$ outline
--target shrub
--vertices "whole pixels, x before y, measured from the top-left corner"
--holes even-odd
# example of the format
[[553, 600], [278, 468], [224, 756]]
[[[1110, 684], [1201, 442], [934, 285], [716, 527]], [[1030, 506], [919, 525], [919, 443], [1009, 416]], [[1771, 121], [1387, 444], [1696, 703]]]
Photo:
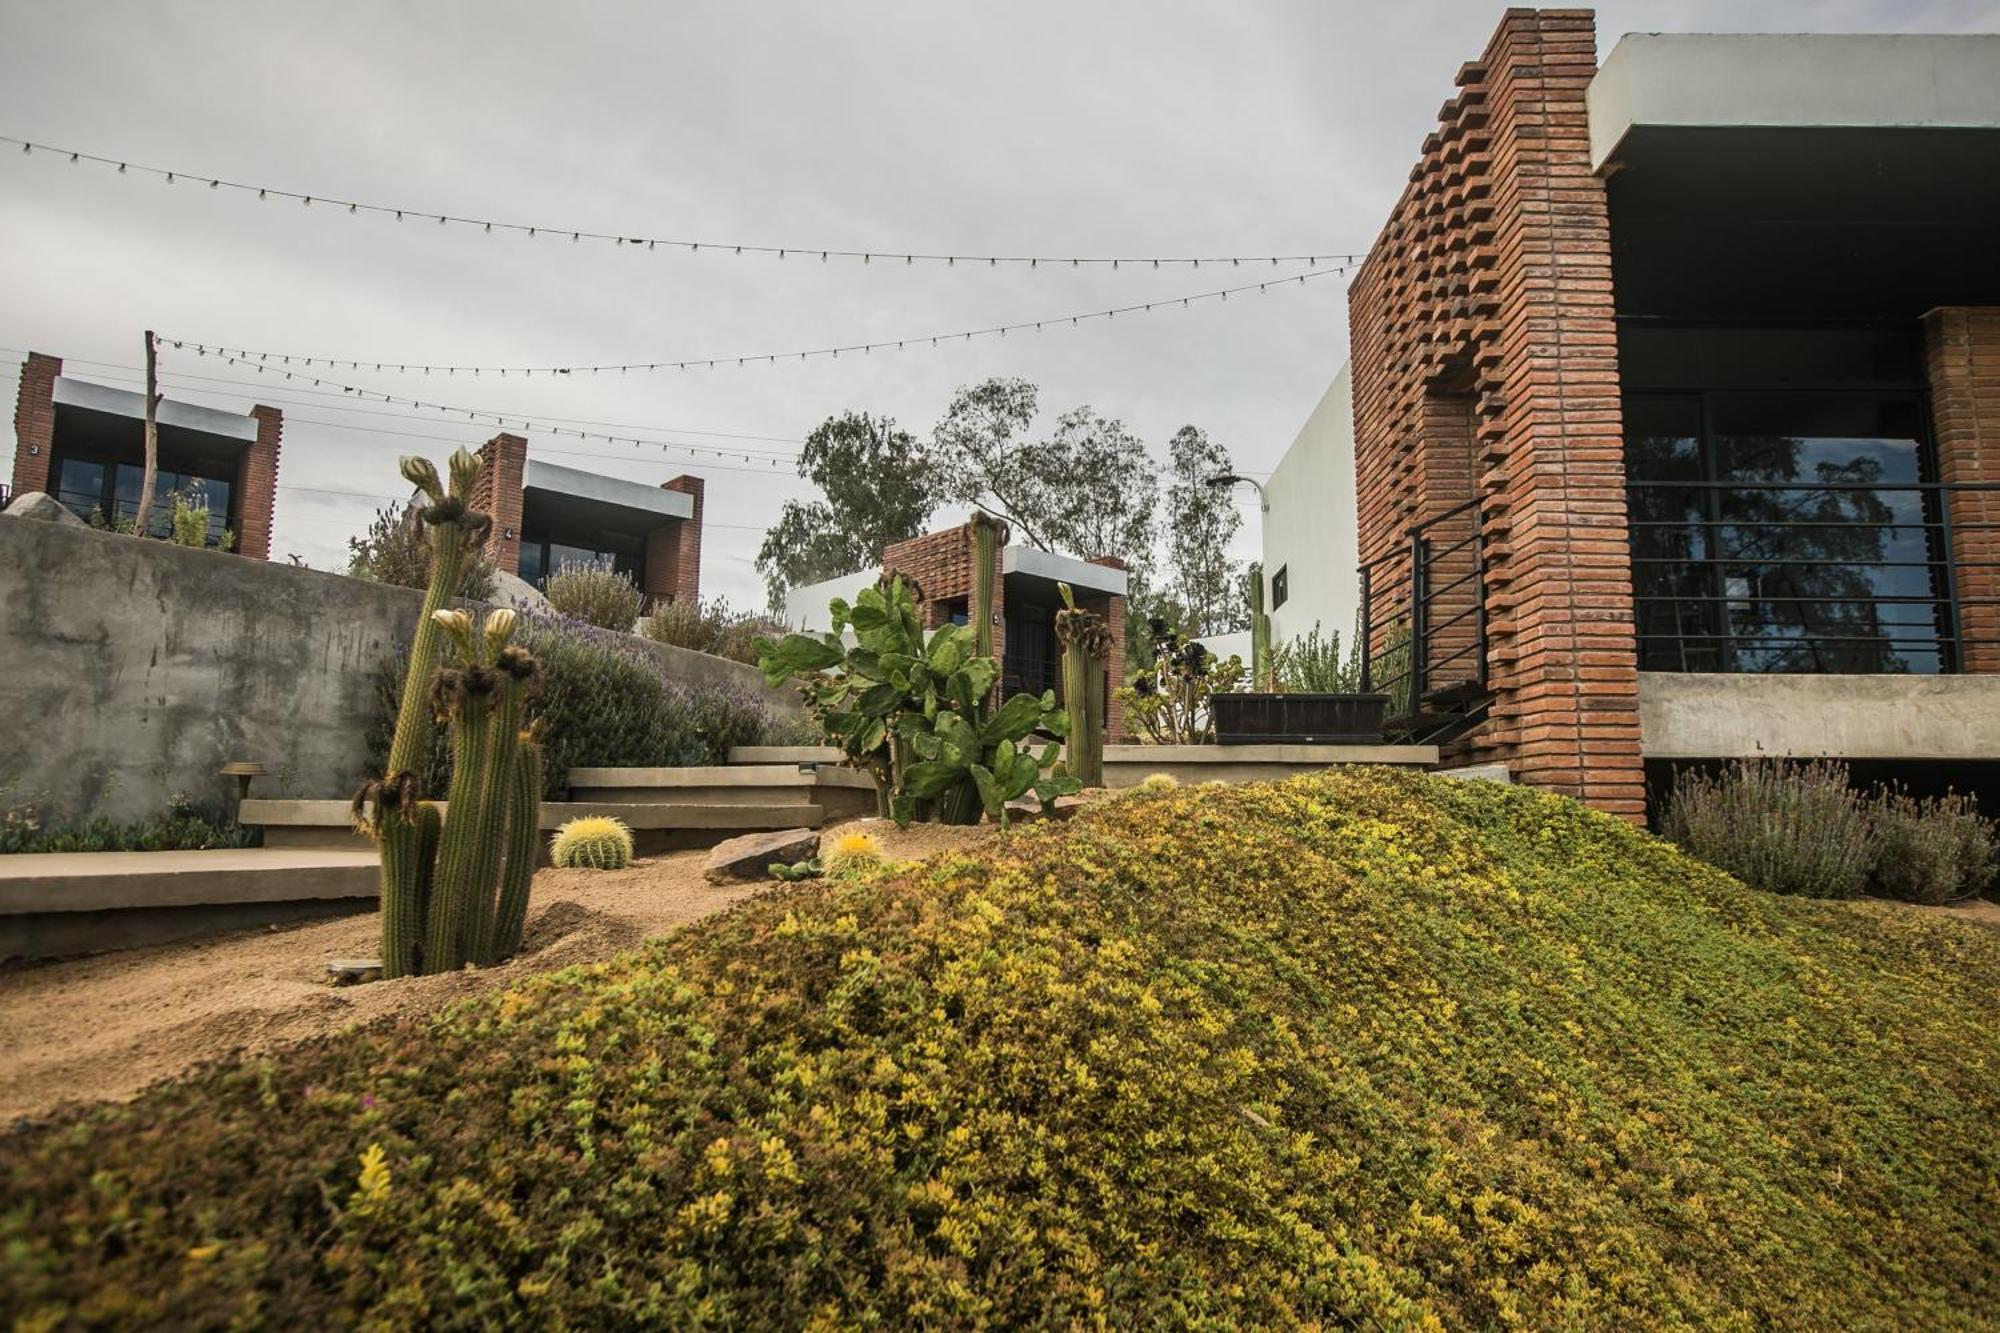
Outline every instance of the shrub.
[[753, 643], [760, 637], [781, 637], [787, 630], [782, 621], [764, 615], [732, 612], [725, 598], [717, 597], [711, 601], [662, 603], [640, 623], [640, 632], [653, 641], [752, 664], [759, 660]]
[[1856, 896], [1866, 889], [1874, 858], [1869, 812], [1865, 799], [1850, 786], [1847, 768], [1836, 762], [1741, 761], [1715, 774], [1689, 769], [1677, 774], [1663, 824], [1665, 836], [1694, 855], [1733, 874], [1752, 886], [1776, 893], [1839, 898]]
[[1166, 744], [1212, 743], [1215, 737], [1213, 715], [1209, 700], [1215, 694], [1232, 692], [1242, 687], [1247, 672], [1239, 657], [1220, 658], [1197, 639], [1186, 638], [1163, 621], [1155, 618], [1148, 625], [1154, 660], [1115, 695], [1125, 706], [1127, 720], [1138, 723], [1151, 743]]
[[1921, 801], [1895, 788], [1880, 790], [1870, 808], [1874, 846], [1874, 888], [1884, 896], [1932, 905], [1978, 894], [1992, 881], [1996, 867], [1995, 827], [1980, 815], [1972, 798], [1957, 794]]
[[644, 596], [629, 577], [604, 564], [565, 562], [546, 581], [544, 592], [552, 608], [559, 614], [604, 629], [626, 632], [632, 630], [644, 606]]
[[197, 850], [253, 846], [259, 839], [258, 831], [240, 826], [228, 813], [196, 805], [186, 793], [174, 793], [164, 814], [124, 825], [101, 817], [72, 823], [51, 817], [33, 801], [12, 803], [0, 812], [0, 853]]
[[586, 816], [569, 820], [558, 829], [552, 841], [550, 851], [552, 864], [558, 868], [623, 869], [630, 865], [634, 852], [633, 835], [622, 821], [612, 817]]
[[[364, 537], [349, 539], [349, 575], [401, 587], [424, 589], [429, 583], [431, 554], [418, 515], [420, 505], [410, 503], [377, 510]], [[467, 561], [455, 595], [469, 600], [490, 601], [494, 595], [496, 580], [494, 565], [477, 551]]]
[[1361, 689], [1362, 648], [1358, 636], [1343, 653], [1340, 631], [1336, 630], [1322, 634], [1319, 622], [1310, 632], [1272, 648], [1272, 676], [1275, 687], [1281, 691], [1305, 693], [1355, 693]]
[[[771, 717], [760, 694], [720, 686], [691, 685], [669, 676], [658, 657], [635, 639], [573, 621], [523, 614], [514, 640], [542, 663], [543, 685], [527, 709], [540, 722], [545, 798], [559, 798], [566, 790], [571, 767], [688, 766], [725, 763], [731, 747], [767, 743]], [[386, 657], [377, 672], [377, 725], [371, 737], [370, 766], [378, 771], [386, 759], [400, 697], [404, 659], [399, 652]], [[445, 792], [450, 774], [449, 746], [434, 742], [424, 786], [432, 794]]]
[[1889, 908], [1759, 894], [1609, 816], [1524, 788], [1346, 768], [1278, 783], [1106, 802], [984, 848], [892, 874], [786, 886], [601, 965], [532, 975], [425, 1020], [408, 1017], [229, 1063], [10, 1136], [0, 1166], [0, 1322], [20, 1326], [570, 1327], [1967, 1328], [1986, 1319], [2000, 1234], [1993, 1196], [2000, 1065], [1993, 1057], [1992, 997], [2000, 987], [2000, 932]]

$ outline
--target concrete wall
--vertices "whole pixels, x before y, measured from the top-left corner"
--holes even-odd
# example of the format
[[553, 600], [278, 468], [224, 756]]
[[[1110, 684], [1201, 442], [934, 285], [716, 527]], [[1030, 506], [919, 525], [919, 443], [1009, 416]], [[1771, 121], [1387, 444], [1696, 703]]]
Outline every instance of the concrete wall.
[[[60, 524], [0, 516], [0, 713], [8, 732], [0, 753], [0, 802], [41, 799], [72, 819], [97, 815], [128, 821], [163, 811], [169, 792], [186, 791], [203, 803], [225, 804], [235, 787], [215, 771], [230, 760], [255, 760], [271, 772], [252, 787], [256, 794], [332, 798], [350, 794], [364, 774], [367, 734], [375, 713], [372, 676], [382, 656], [411, 633], [423, 598], [418, 591]], [[666, 663], [669, 673], [693, 683], [729, 684], [765, 693], [777, 709], [798, 708], [789, 691], [766, 692], [754, 667], [637, 639]]]
[[1263, 518], [1262, 557], [1269, 605], [1271, 580], [1282, 567], [1287, 570], [1288, 597], [1284, 605], [1269, 611], [1274, 642], [1282, 643], [1311, 632], [1317, 622], [1323, 633], [1340, 632], [1344, 644], [1352, 632], [1358, 605], [1353, 413], [1349, 371], [1343, 367], [1300, 431], [1265, 487], [1271, 509]]
[[1922, 760], [1990, 760], [2000, 756], [2000, 676], [1784, 675], [1640, 673], [1639, 704], [1643, 756], [1648, 759], [1700, 759], [1768, 756]]

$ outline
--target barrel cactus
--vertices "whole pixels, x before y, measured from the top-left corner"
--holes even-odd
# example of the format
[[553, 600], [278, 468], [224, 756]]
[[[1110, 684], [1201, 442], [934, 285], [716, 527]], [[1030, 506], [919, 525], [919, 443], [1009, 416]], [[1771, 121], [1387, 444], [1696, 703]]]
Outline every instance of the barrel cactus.
[[581, 869], [623, 869], [630, 865], [635, 850], [631, 830], [620, 819], [604, 816], [586, 816], [569, 820], [557, 830], [551, 845], [551, 860], [555, 867]]
[[882, 866], [885, 861], [878, 839], [866, 832], [857, 830], [840, 834], [834, 837], [820, 857], [825, 872], [832, 875], [850, 875], [859, 874]]

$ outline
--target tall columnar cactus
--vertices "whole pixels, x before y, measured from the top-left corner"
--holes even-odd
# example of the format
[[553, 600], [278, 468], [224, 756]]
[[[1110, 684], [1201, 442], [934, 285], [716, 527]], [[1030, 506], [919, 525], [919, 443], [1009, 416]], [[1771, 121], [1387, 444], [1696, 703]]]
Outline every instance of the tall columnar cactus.
[[995, 586], [998, 575], [998, 551], [1004, 536], [1004, 525], [987, 514], [977, 512], [971, 520], [973, 531], [973, 588], [974, 654], [988, 658], [994, 655], [993, 625], [995, 605]]
[[1056, 632], [1062, 647], [1062, 672], [1065, 712], [1068, 718], [1066, 760], [1067, 774], [1086, 787], [1103, 787], [1106, 672], [1112, 646], [1112, 636], [1102, 617], [1077, 607], [1070, 586], [1058, 585], [1066, 608], [1055, 617]]
[[1251, 619], [1251, 689], [1256, 690], [1269, 690], [1275, 687], [1272, 677], [1271, 624], [1265, 609], [1264, 577], [1261, 563], [1253, 562], [1248, 566], [1248, 578]]
[[[413, 642], [386, 776], [363, 787], [354, 800], [356, 818], [381, 846], [384, 976], [453, 970], [467, 962], [486, 964], [517, 949], [534, 859], [539, 807], [540, 756], [533, 736], [521, 729], [522, 707], [540, 677], [534, 657], [509, 642], [517, 622], [513, 610], [493, 611], [478, 626], [466, 612], [443, 609], [467, 559], [490, 527], [490, 519], [465, 508], [481, 475], [479, 459], [461, 449], [451, 458], [449, 492], [442, 490], [435, 468], [424, 459], [404, 459], [402, 474], [423, 491], [428, 503], [421, 513], [432, 552], [431, 582]], [[445, 812], [426, 802], [417, 776], [427, 764], [432, 714], [451, 720], [453, 774]], [[453, 664], [438, 670], [441, 643], [453, 645]]]

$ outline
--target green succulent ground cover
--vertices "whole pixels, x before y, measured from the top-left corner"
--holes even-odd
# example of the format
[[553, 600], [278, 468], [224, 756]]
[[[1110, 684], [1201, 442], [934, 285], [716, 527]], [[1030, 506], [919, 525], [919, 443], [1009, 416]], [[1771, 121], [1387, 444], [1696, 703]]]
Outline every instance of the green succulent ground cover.
[[800, 883], [600, 967], [547, 974], [436, 1019], [342, 1035], [267, 1060], [217, 1067], [0, 1144], [0, 1312], [28, 1327], [74, 1324], [677, 1327], [1122, 1325], [1941, 1328], [1977, 1326], [2000, 1310], [1999, 932], [1897, 906], [1789, 900], [1752, 891], [1623, 824], [1530, 791], [1357, 770], [1250, 788], [1197, 787], [1125, 797], [981, 853], [868, 879]]

